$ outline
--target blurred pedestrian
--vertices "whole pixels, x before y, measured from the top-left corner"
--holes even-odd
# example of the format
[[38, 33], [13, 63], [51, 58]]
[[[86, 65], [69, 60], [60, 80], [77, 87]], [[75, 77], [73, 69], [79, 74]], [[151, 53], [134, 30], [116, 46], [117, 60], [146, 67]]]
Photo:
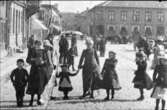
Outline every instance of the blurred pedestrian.
[[47, 56], [46, 67], [47, 65], [48, 71], [48, 79], [50, 79], [51, 75], [53, 72], [54, 66], [55, 66], [53, 61], [54, 57], [53, 59], [54, 50], [53, 43], [53, 38], [54, 38], [53, 34], [49, 34], [46, 40], [44, 40], [43, 44], [45, 52], [46, 52]]
[[27, 94], [30, 94], [31, 95], [31, 99], [29, 105], [32, 106], [33, 104], [34, 95], [37, 94], [38, 97], [37, 102], [38, 105], [41, 105], [40, 99], [45, 87], [48, 81], [47, 67], [46, 64], [47, 59], [47, 55], [44, 49], [41, 48], [41, 42], [39, 41], [35, 41], [35, 48], [31, 49], [32, 50], [28, 53], [27, 60], [27, 64], [28, 62], [31, 66], [30, 73], [29, 77], [28, 84]]
[[78, 56], [77, 44], [77, 40], [76, 35], [73, 35], [71, 41], [71, 47], [68, 51], [68, 66], [70, 69], [71, 65], [74, 72], [75, 70], [74, 64], [75, 62], [75, 56]]
[[158, 37], [156, 43], [155, 42], [154, 53], [154, 57], [152, 62], [151, 69], [155, 69], [156, 65], [160, 64], [159, 63], [158, 57], [166, 55], [165, 54], [165, 48], [163, 44], [163, 39], [160, 35], [160, 37]]
[[151, 97], [156, 99], [156, 105], [155, 110], [159, 110], [159, 104], [161, 100], [162, 102], [162, 110], [165, 110], [165, 106], [167, 98], [167, 58], [163, 56], [159, 57], [159, 59], [160, 63], [157, 65], [156, 65], [153, 76], [153, 80], [155, 84], [155, 86], [151, 95]]
[[100, 56], [103, 57], [105, 56], [105, 52], [106, 46], [105, 48], [106, 42], [106, 41], [104, 37], [102, 37], [100, 43]]
[[133, 45], [135, 52], [136, 50], [139, 39], [141, 35], [140, 32], [139, 32], [137, 27], [135, 27], [133, 32], [132, 33], [132, 38], [134, 45]]
[[137, 69], [134, 74], [135, 74], [135, 76], [133, 80], [134, 85], [134, 89], [135, 88], [139, 89], [140, 93], [140, 96], [137, 100], [139, 101], [144, 99], [144, 89], [146, 88], [147, 90], [151, 89], [153, 85], [152, 82], [151, 78], [147, 75], [146, 70], [147, 67], [146, 56], [144, 53], [143, 49], [141, 48], [140, 47], [139, 52], [136, 53], [136, 63], [138, 68]]
[[[44, 48], [47, 55], [46, 66], [47, 66], [47, 70], [48, 82], [51, 78], [52, 77], [54, 76], [51, 74], [55, 74], [53, 72], [53, 70], [57, 68], [55, 64], [54, 66], [53, 58], [54, 60], [53, 55], [53, 51], [54, 53], [53, 45], [48, 41], [50, 40], [45, 40], [44, 43]], [[48, 94], [51, 99], [54, 98], [52, 96], [54, 87], [55, 86], [57, 86], [56, 79], [54, 79], [55, 81], [54, 80], [55, 85], [52, 87], [50, 88], [46, 87], [45, 89], [50, 89], [50, 92], [52, 92]], [[46, 85], [50, 87], [49, 83]]]
[[142, 36], [144, 37], [140, 37], [137, 47], [139, 48], [137, 49], [142, 48], [143, 48], [144, 53], [148, 56], [147, 57], [148, 60], [151, 53], [151, 48], [150, 50], [149, 46], [146, 36]]
[[79, 56], [78, 55], [77, 42], [77, 37], [74, 33], [74, 35], [72, 35], [71, 44], [71, 48], [74, 48], [74, 52], [75, 56]]
[[83, 93], [82, 98], [87, 97], [85, 96], [90, 95], [90, 98], [94, 98], [93, 93], [94, 89], [95, 79], [98, 75], [99, 77], [100, 72], [99, 67], [100, 62], [99, 64], [99, 58], [98, 58], [96, 50], [93, 48], [93, 44], [94, 44], [92, 39], [91, 38], [87, 38], [86, 41], [87, 49], [83, 50], [79, 63], [78, 68], [80, 68], [78, 69], [83, 68], [82, 79], [83, 77]]
[[33, 47], [34, 46], [35, 38], [34, 40], [34, 35], [31, 35], [29, 39], [28, 40], [27, 45], [28, 49]]
[[59, 43], [59, 49], [60, 55], [59, 60], [60, 64], [66, 64], [67, 63], [68, 53], [69, 44], [67, 39], [65, 35], [62, 35], [60, 40]]
[[79, 70], [75, 73], [70, 73], [68, 69], [68, 65], [62, 65], [61, 68], [62, 68], [62, 72], [61, 72], [58, 74], [55, 75], [60, 78], [59, 83], [59, 91], [62, 91], [64, 94], [64, 98], [62, 99], [66, 100], [64, 99], [69, 99], [68, 94], [71, 90], [72, 91], [73, 88], [71, 83], [70, 76], [74, 76], [78, 74]]
[[28, 74], [27, 70], [23, 68], [24, 64], [24, 60], [22, 59], [18, 59], [17, 62], [17, 68], [13, 70], [10, 76], [11, 80], [11, 82], [12, 82], [16, 92], [16, 96], [17, 104], [18, 107], [23, 106], [23, 98], [25, 94], [24, 91], [25, 93], [25, 88], [27, 84], [28, 78]]
[[75, 60], [74, 59], [76, 54], [75, 53], [75, 47], [71, 47], [68, 52], [68, 67], [69, 69], [72, 65], [72, 70], [75, 71], [75, 67], [74, 64]]
[[107, 98], [106, 96], [105, 100], [109, 100], [110, 93], [110, 89], [111, 91], [112, 100], [114, 98], [115, 90], [120, 90], [121, 88], [119, 82], [118, 76], [116, 70], [115, 70], [117, 62], [118, 62], [116, 58], [116, 53], [112, 51], [110, 51], [109, 54], [109, 58], [105, 60], [105, 62], [102, 70], [103, 82], [103, 86], [106, 90]]

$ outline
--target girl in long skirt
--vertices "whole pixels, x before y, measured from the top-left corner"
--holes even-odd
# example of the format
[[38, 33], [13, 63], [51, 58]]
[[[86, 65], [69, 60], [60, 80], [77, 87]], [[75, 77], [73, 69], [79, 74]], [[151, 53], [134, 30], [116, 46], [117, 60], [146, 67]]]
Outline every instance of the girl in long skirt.
[[112, 93], [111, 94], [113, 100], [114, 96], [115, 90], [117, 90], [121, 89], [119, 82], [118, 76], [115, 69], [117, 63], [117, 59], [115, 57], [116, 53], [112, 51], [110, 51], [109, 54], [109, 58], [105, 60], [105, 62], [102, 70], [103, 82], [103, 86], [106, 90], [107, 96], [105, 99], [105, 100], [109, 100], [110, 93], [110, 89]]
[[151, 78], [147, 75], [146, 70], [147, 67], [146, 56], [143, 51], [143, 49], [139, 49], [139, 52], [136, 53], [136, 63], [138, 67], [138, 68], [135, 72], [135, 76], [133, 80], [134, 86], [135, 88], [139, 89], [140, 93], [140, 97], [136, 100], [143, 100], [144, 98], [144, 90], [145, 88], [149, 90], [150, 89], [151, 89], [153, 85], [152, 84]]
[[91, 38], [87, 38], [86, 41], [87, 49], [83, 50], [80, 60], [78, 68], [81, 69], [79, 68], [83, 68], [83, 72], [82, 76], [83, 80], [83, 96], [81, 97], [87, 97], [85, 96], [90, 95], [90, 98], [93, 98], [93, 92], [95, 84], [95, 79], [97, 75], [98, 77], [100, 73], [99, 66], [99, 59], [97, 55], [96, 51], [93, 47], [93, 40]]
[[60, 66], [62, 67], [62, 72], [61, 72], [58, 74], [55, 75], [60, 78], [59, 87], [59, 91], [62, 91], [64, 94], [64, 98], [62, 99], [69, 99], [68, 94], [71, 90], [72, 91], [73, 88], [71, 84], [70, 77], [70, 76], [74, 76], [78, 74], [79, 70], [75, 73], [74, 74], [70, 73], [68, 69], [68, 65], [64, 65]]
[[47, 70], [46, 62], [47, 58], [47, 55], [46, 55], [44, 50], [42, 49], [41, 48], [41, 42], [39, 41], [35, 41], [35, 48], [31, 49], [28, 54], [27, 61], [27, 62], [32, 65], [31, 66], [29, 78], [28, 85], [27, 94], [30, 94], [31, 96], [30, 104], [28, 105], [32, 106], [33, 104], [34, 95], [37, 94], [38, 97], [37, 102], [38, 105], [41, 105], [40, 98], [42, 93], [43, 93], [45, 86], [46, 85], [48, 81]]
[[163, 57], [162, 56], [159, 60], [160, 62], [160, 64], [156, 66], [153, 76], [153, 81], [155, 82], [155, 86], [151, 95], [151, 97], [156, 99], [156, 105], [155, 110], [159, 110], [159, 104], [161, 100], [162, 102], [162, 110], [165, 110], [165, 106], [167, 98], [167, 58]]

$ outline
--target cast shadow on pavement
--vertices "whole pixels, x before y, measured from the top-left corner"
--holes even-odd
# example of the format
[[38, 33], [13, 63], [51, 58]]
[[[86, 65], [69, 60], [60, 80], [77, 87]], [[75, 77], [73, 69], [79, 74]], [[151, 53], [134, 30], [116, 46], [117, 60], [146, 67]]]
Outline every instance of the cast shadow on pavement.
[[[23, 107], [17, 107], [17, 105], [15, 104], [11, 105], [0, 105], [0, 109], [3, 109], [1, 110], [6, 109], [14, 109], [12, 110], [22, 108], [27, 108], [31, 106], [27, 105], [24, 104]], [[35, 106], [36, 105], [32, 106], [35, 107]]]
[[[0, 104], [7, 103], [16, 103], [16, 100], [3, 100], [5, 101], [0, 101]], [[24, 100], [24, 103], [27, 103], [31, 100]], [[34, 99], [34, 102], [38, 101], [36, 100], [38, 99]]]
[[91, 103], [96, 103], [111, 102], [133, 102], [138, 100], [132, 99], [116, 99], [110, 100], [96, 99], [92, 99], [88, 98], [80, 99], [80, 98], [76, 96], [74, 97], [70, 97], [69, 100], [64, 100], [60, 99], [62, 98], [53, 100], [56, 101], [56, 104], [73, 104], [84, 103], [93, 102]]

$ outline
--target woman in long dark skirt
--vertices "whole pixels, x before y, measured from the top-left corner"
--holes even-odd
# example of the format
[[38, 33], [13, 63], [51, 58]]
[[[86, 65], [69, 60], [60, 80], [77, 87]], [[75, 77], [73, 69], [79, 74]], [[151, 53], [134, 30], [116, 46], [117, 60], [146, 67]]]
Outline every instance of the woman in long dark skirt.
[[27, 59], [27, 61], [31, 66], [29, 79], [28, 84], [27, 94], [30, 94], [31, 96], [30, 104], [28, 105], [32, 106], [33, 104], [34, 95], [37, 94], [38, 97], [37, 102], [38, 105], [41, 105], [40, 98], [42, 93], [43, 93], [45, 86], [46, 85], [48, 81], [48, 77], [46, 73], [47, 73], [47, 68], [45, 63], [47, 58], [46, 54], [45, 56], [45, 51], [39, 47], [41, 47], [41, 42], [39, 41], [35, 41], [35, 48], [32, 48], [31, 51], [29, 51]]
[[115, 90], [120, 90], [121, 88], [119, 82], [118, 76], [115, 69], [117, 62], [118, 62], [116, 58], [115, 57], [116, 53], [112, 51], [110, 51], [109, 54], [109, 58], [105, 60], [105, 62], [102, 70], [103, 82], [103, 86], [102, 86], [105, 90], [106, 88], [107, 98], [106, 96], [105, 100], [109, 100], [110, 92], [111, 89], [111, 93], [112, 99], [114, 98]]
[[80, 59], [79, 65], [78, 67], [79, 69], [83, 67], [83, 71], [82, 75], [83, 81], [83, 96], [81, 97], [87, 97], [85, 96], [90, 95], [90, 98], [93, 98], [93, 92], [95, 84], [95, 79], [99, 74], [100, 73], [99, 66], [99, 59], [95, 50], [93, 47], [93, 40], [90, 38], [89, 37], [86, 41], [87, 49], [83, 50], [82, 55]]
[[144, 100], [144, 89], [147, 89], [148, 90], [152, 88], [153, 86], [151, 78], [147, 75], [146, 70], [147, 67], [146, 56], [143, 51], [143, 49], [139, 49], [139, 52], [136, 53], [136, 63], [138, 67], [138, 68], [135, 72], [135, 76], [133, 80], [134, 85], [134, 89], [135, 88], [139, 89], [140, 93], [140, 97], [136, 100], [139, 100], [137, 101]]

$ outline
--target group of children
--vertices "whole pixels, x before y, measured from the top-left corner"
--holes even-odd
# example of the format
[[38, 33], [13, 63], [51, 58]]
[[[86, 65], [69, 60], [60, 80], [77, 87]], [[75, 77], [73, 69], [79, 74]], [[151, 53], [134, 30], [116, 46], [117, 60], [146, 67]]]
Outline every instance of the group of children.
[[[135, 72], [135, 76], [133, 80], [134, 86], [134, 87], [139, 89], [141, 96], [136, 100], [143, 100], [144, 98], [144, 93], [143, 89], [145, 89], [149, 90], [154, 87], [151, 97], [156, 98], [156, 110], [158, 110], [159, 106], [160, 100], [162, 100], [162, 109], [166, 108], [165, 107], [165, 99], [167, 99], [167, 58], [163, 57], [159, 57], [160, 62], [156, 67], [153, 76], [153, 82], [146, 72], [147, 64], [147, 63], [145, 55], [142, 49], [139, 49], [139, 52], [136, 53], [136, 63], [138, 67], [138, 68]], [[106, 89], [107, 98], [106, 96], [105, 100], [109, 100], [110, 92], [111, 90], [111, 97], [113, 100], [114, 96], [115, 90], [120, 90], [121, 88], [119, 83], [119, 79], [116, 70], [115, 70], [117, 62], [118, 62], [116, 58], [116, 53], [110, 50], [109, 54], [109, 58], [107, 58], [104, 64], [101, 74], [103, 77], [102, 81], [103, 85], [103, 89]], [[24, 60], [22, 59], [18, 59], [17, 62], [17, 68], [13, 70], [11, 76], [11, 80], [16, 91], [16, 95], [17, 103], [18, 107], [23, 105], [23, 100], [25, 88], [28, 81], [28, 74], [27, 70], [23, 68], [24, 66]], [[68, 94], [73, 88], [70, 80], [70, 76], [74, 76], [78, 74], [79, 70], [74, 73], [69, 72], [68, 65], [65, 64], [61, 66], [62, 69], [63, 70], [55, 75], [60, 78], [58, 90], [63, 92], [64, 94], [64, 98], [62, 99], [69, 99]]]
[[165, 110], [165, 105], [167, 98], [167, 59], [166, 55], [164, 55], [158, 56], [158, 62], [160, 62], [156, 64], [153, 75], [153, 82], [151, 79], [147, 74], [146, 72], [147, 64], [147, 59], [142, 48], [140, 48], [138, 52], [136, 54], [136, 63], [138, 67], [138, 68], [135, 72], [135, 76], [133, 80], [134, 86], [134, 87], [139, 89], [141, 96], [136, 100], [143, 100], [144, 98], [144, 89], [151, 90], [149, 89], [154, 88], [152, 92], [151, 97], [156, 99], [156, 105], [155, 110], [159, 110], [159, 104], [161, 99], [162, 101], [162, 110]]

